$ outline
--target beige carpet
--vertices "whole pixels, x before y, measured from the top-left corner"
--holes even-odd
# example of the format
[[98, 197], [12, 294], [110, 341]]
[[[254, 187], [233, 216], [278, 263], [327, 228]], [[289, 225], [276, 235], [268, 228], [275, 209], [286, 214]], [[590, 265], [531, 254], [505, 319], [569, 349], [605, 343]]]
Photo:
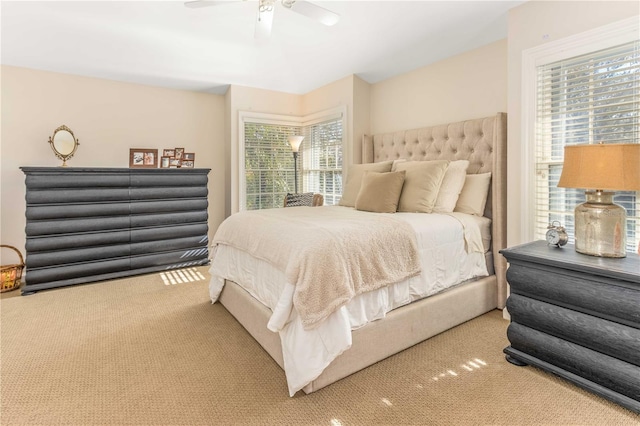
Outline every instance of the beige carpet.
[[293, 398], [288, 397], [283, 372], [220, 304], [212, 305], [208, 298], [208, 277], [205, 266], [197, 269], [203, 279], [178, 283], [179, 276], [164, 280], [157, 274], [39, 292], [22, 298], [17, 291], [3, 294], [0, 302], [1, 388], [0, 424], [5, 425], [25, 424], [212, 425], [488, 425], [639, 425], [640, 416], [532, 367], [518, 368], [506, 362], [501, 351], [508, 343], [505, 336], [507, 323], [497, 310], [433, 338], [310, 395], [298, 394]]

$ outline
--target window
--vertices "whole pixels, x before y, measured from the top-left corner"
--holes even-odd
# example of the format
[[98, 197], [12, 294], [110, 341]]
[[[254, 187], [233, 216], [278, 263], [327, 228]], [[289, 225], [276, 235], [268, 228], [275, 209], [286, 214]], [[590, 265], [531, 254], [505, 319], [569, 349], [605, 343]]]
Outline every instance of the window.
[[342, 195], [342, 166], [343, 162], [342, 149], [342, 118], [338, 117], [305, 127], [304, 133], [305, 137], [301, 147], [303, 186], [303, 191], [323, 194], [325, 205], [337, 205]]
[[289, 135], [300, 134], [302, 128], [281, 124], [273, 124], [251, 121], [244, 121], [244, 198], [241, 202], [241, 209], [252, 210], [279, 207], [283, 206], [283, 201], [287, 192], [293, 192], [294, 184], [294, 162], [291, 148], [287, 139]]
[[305, 135], [298, 156], [298, 192], [311, 192], [323, 194], [325, 206], [338, 204], [342, 191], [343, 137], [343, 113], [323, 115], [314, 121], [304, 122], [302, 118], [259, 115], [260, 117], [241, 116], [242, 137], [240, 160], [245, 165], [241, 170], [240, 193], [240, 210], [250, 210], [281, 207], [287, 192], [294, 192], [295, 177], [293, 155], [288, 140], [289, 135]]
[[[537, 66], [537, 83], [535, 141], [535, 239], [543, 239], [549, 223], [556, 220], [565, 225], [572, 241], [574, 232], [573, 214], [575, 206], [585, 200], [584, 190], [557, 187], [563, 164], [564, 147], [568, 145], [592, 143], [640, 143], [640, 42], [636, 40], [601, 50]], [[617, 191], [615, 201], [627, 210], [627, 251], [637, 251], [640, 238], [640, 198], [637, 192]]]

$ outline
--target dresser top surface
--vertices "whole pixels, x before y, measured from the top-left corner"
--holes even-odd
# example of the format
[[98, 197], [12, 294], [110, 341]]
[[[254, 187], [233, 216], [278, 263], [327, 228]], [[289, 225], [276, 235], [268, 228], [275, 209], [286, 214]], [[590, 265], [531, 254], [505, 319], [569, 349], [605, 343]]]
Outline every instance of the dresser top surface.
[[26, 174], [32, 173], [55, 174], [91, 173], [127, 174], [137, 174], [180, 173], [201, 174], [208, 173], [212, 169], [206, 168], [115, 168], [77, 167], [55, 167], [23, 166], [19, 168]]
[[628, 253], [626, 258], [609, 258], [586, 255], [576, 252], [573, 244], [562, 247], [549, 246], [545, 241], [535, 241], [505, 249], [500, 251], [509, 262], [522, 261], [555, 267], [562, 269], [588, 273], [627, 281], [640, 284], [640, 255], [633, 253]]

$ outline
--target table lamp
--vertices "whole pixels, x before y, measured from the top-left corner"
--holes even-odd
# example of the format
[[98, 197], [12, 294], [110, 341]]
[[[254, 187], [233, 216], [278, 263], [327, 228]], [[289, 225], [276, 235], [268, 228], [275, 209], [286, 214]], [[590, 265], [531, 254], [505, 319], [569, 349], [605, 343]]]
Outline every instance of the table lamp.
[[288, 141], [291, 146], [293, 152], [294, 162], [294, 177], [295, 193], [298, 193], [297, 172], [297, 158], [300, 146], [304, 138], [304, 136], [297, 135], [293, 135], [288, 137]]
[[614, 190], [640, 191], [640, 144], [593, 144], [566, 146], [564, 150], [564, 164], [558, 187], [577, 188], [586, 189], [586, 202], [575, 207], [575, 250], [580, 253], [594, 256], [618, 258], [626, 257], [626, 212], [623, 207], [613, 202]]

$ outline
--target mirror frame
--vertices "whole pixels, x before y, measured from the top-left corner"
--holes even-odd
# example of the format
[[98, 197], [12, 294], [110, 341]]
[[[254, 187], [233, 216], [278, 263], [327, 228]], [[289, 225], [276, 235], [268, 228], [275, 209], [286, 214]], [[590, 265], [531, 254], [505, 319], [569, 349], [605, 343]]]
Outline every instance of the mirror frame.
[[[71, 158], [72, 158], [76, 151], [79, 144], [79, 140], [75, 136], [72, 130], [65, 125], [62, 125], [55, 130], [52, 136], [50, 136], [48, 142], [57, 158], [61, 159], [63, 162], [62, 167], [67, 167], [66, 161]], [[55, 135], [60, 131], [66, 131], [70, 133], [73, 139], [73, 149], [70, 153], [66, 154], [61, 153], [56, 149], [55, 144]]]

